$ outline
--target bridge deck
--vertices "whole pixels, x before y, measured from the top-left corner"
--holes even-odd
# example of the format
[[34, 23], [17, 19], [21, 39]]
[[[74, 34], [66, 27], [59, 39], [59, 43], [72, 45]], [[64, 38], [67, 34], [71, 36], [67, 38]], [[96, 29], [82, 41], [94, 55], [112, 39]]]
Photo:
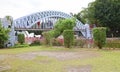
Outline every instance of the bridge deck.
[[32, 31], [30, 30], [35, 31], [33, 30], [37, 31], [35, 30], [45, 31], [54, 30], [52, 29], [46, 29], [34, 28], [15, 28], [16, 31], [22, 30], [23, 31]]
[[[52, 30], [54, 29], [47, 28], [43, 29], [39, 28], [15, 28], [15, 31], [47, 31]], [[77, 30], [73, 30], [76, 31], [84, 31], [85, 33], [85, 29], [81, 29]]]

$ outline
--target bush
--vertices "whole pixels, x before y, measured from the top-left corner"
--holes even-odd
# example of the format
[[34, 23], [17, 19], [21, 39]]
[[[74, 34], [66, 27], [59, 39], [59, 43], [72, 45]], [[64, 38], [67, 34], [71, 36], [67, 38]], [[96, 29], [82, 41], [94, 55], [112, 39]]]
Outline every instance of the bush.
[[45, 40], [45, 45], [46, 45], [50, 46], [51, 44], [52, 32], [43, 32], [42, 34], [43, 34], [44, 39], [45, 38], [44, 42]]
[[24, 34], [18, 34], [18, 42], [22, 44], [25, 42], [25, 38]]
[[63, 35], [64, 39], [64, 43], [65, 47], [69, 48], [73, 45], [74, 39], [74, 31], [72, 30], [64, 30]]
[[41, 42], [38, 40], [37, 40], [33, 42], [29, 45], [32, 46], [37, 46], [41, 45]]
[[97, 45], [99, 48], [100, 49], [105, 45], [106, 41], [106, 28], [102, 27], [96, 27], [98, 28], [94, 28], [93, 31], [93, 37], [95, 45]]

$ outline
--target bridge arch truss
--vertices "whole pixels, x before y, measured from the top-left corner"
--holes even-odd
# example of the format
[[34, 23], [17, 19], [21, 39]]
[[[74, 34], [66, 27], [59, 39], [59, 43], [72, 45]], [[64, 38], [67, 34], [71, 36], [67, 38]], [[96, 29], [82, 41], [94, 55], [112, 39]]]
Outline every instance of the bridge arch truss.
[[[74, 17], [70, 15], [63, 12], [57, 11], [42, 11], [44, 12], [39, 12], [35, 13], [22, 17], [15, 20], [14, 20], [13, 24], [15, 28], [26, 29], [30, 28], [39, 22], [41, 23], [44, 22], [51, 21], [54, 25], [56, 21], [60, 18], [66, 19], [67, 18], [72, 18]], [[81, 32], [83, 35], [84, 37], [86, 35], [85, 30], [84, 32], [85, 28], [84, 24], [83, 24], [78, 20], [76, 18], [76, 27], [75, 25], [74, 30], [81, 31]]]

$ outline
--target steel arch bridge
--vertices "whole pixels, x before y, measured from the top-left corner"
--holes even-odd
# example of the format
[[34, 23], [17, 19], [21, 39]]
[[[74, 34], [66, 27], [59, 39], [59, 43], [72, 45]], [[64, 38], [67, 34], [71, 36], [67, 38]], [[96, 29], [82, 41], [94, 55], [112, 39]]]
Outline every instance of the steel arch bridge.
[[[39, 12], [35, 13], [22, 17], [15, 20], [14, 20], [13, 24], [15, 28], [15, 30], [27, 30], [33, 28], [37, 25], [38, 26], [34, 29], [42, 29], [40, 30], [45, 29], [43, 30], [48, 29], [52, 29], [54, 24], [55, 24], [56, 21], [60, 18], [66, 19], [67, 18], [72, 18], [74, 17], [70, 15], [63, 12], [57, 11], [42, 11], [44, 12]], [[75, 25], [74, 30], [78, 31], [82, 31], [81, 32], [85, 38], [86, 35], [85, 28], [84, 24], [79, 21], [76, 19], [76, 27]]]

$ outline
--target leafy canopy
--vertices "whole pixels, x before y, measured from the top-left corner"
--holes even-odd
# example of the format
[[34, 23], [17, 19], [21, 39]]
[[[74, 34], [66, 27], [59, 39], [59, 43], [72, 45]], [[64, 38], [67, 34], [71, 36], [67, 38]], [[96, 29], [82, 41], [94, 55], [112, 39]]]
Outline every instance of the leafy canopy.
[[55, 36], [58, 36], [63, 33], [64, 30], [72, 30], [75, 25], [76, 25], [75, 20], [76, 19], [63, 19], [65, 20], [61, 19], [57, 21], [54, 27]]

